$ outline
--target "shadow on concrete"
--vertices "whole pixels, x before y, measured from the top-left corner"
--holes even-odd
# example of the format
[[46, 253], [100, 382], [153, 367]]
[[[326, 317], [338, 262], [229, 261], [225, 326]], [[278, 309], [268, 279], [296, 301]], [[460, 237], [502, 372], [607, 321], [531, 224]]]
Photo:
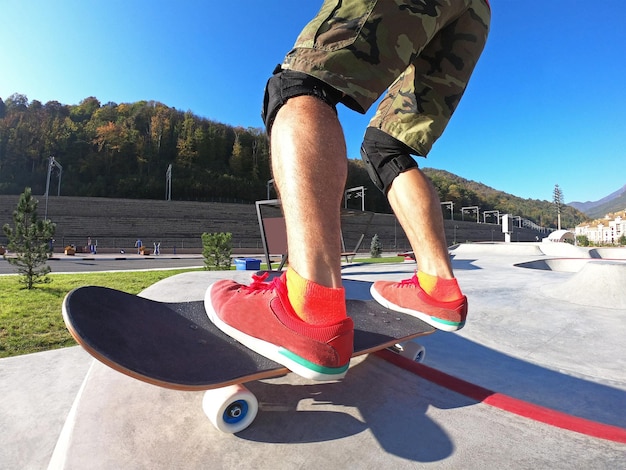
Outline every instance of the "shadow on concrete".
[[[572, 376], [519, 359], [474, 342], [455, 334], [438, 333], [429, 337], [420, 338], [419, 343], [426, 347], [427, 353], [426, 364], [449, 374], [493, 391], [582, 418], [605, 424], [626, 428], [626, 414], [616, 410], [623, 410], [626, 405], [626, 391], [607, 385]], [[585, 361], [583, 352], [572, 351], [572, 361]]]
[[[410, 376], [378, 358], [369, 357], [364, 361], [351, 368], [348, 378], [342, 382], [330, 384], [309, 384], [298, 385], [261, 382], [250, 383], [249, 387], [259, 400], [262, 410], [252, 427], [239, 433], [238, 437], [251, 441], [267, 443], [305, 443], [337, 440], [369, 430], [385, 451], [402, 458], [418, 462], [432, 462], [445, 459], [454, 453], [454, 445], [447, 432], [427, 415], [429, 408], [451, 409], [474, 405], [475, 401], [450, 392], [415, 376]], [[309, 402], [305, 410], [298, 410], [299, 402]], [[341, 412], [341, 407], [356, 409], [356, 413]], [[371, 380], [373, 375], [378, 380]]]
[[[626, 428], [626, 415], [614, 412], [618, 409], [623, 409], [626, 403], [626, 392], [610, 386], [575, 377], [522, 360], [474, 342], [456, 334], [438, 333], [432, 336], [419, 338], [418, 342], [427, 348], [426, 364], [459, 378], [494, 391], [569, 414], [594, 421]], [[348, 280], [343, 279], [348, 299], [371, 300], [369, 289], [372, 282]], [[572, 351], [572, 361], [584, 361], [584, 349], [580, 351]]]
[[[445, 429], [428, 417], [428, 408], [453, 409], [475, 405], [476, 401], [440, 387], [416, 376], [410, 377], [376, 357], [370, 357], [353, 368], [344, 382], [332, 384], [303, 384], [256, 382], [248, 385], [260, 401], [262, 410], [253, 427], [238, 434], [241, 439], [267, 443], [305, 443], [337, 440], [369, 430], [384, 450], [399, 457], [418, 462], [432, 462], [448, 458], [454, 451], [454, 444]], [[453, 334], [439, 334], [419, 340], [427, 348], [430, 360], [428, 365], [473, 383], [513, 397], [599, 423], [626, 428], [626, 416], [619, 412], [626, 402], [626, 392], [609, 386], [570, 376], [506, 355]], [[357, 413], [342, 412], [341, 407], [357, 409]], [[298, 408], [301, 402], [309, 402], [304, 410]]]
[[454, 270], [477, 270], [484, 269], [480, 267], [473, 264], [477, 259], [452, 259], [452, 265]]
[[[474, 264], [475, 259], [461, 259], [457, 260], [453, 259], [452, 264], [454, 270], [481, 270], [482, 268]], [[371, 276], [371, 264], [367, 264], [369, 268], [362, 271], [352, 271], [358, 265], [344, 265], [342, 269], [349, 269], [351, 270], [344, 275], [351, 276]], [[406, 267], [405, 269], [381, 271], [376, 270], [376, 274], [381, 276], [396, 275], [401, 275], [406, 276], [407, 272]], [[417, 269], [417, 264], [413, 263], [415, 269]]]

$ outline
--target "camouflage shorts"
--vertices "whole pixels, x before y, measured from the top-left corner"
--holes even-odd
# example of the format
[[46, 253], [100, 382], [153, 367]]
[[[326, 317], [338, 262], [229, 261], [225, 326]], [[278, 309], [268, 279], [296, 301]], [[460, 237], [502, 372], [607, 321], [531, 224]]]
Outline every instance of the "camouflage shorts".
[[369, 126], [379, 128], [413, 148], [418, 155], [426, 156], [447, 125], [465, 90], [472, 72], [485, 45], [490, 23], [490, 10], [487, 0], [325, 0], [319, 13], [304, 29], [284, 61], [283, 68], [301, 71], [318, 78], [344, 93], [343, 104], [364, 114], [387, 89], [387, 94], [380, 103]]

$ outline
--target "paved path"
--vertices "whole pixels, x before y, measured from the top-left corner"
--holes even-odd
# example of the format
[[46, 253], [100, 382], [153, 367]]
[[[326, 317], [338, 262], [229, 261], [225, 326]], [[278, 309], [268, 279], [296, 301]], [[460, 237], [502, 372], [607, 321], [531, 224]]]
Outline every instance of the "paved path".
[[[176, 255], [150, 256], [105, 254], [65, 256], [61, 254], [54, 257], [48, 261], [52, 274], [63, 273], [77, 273], [111, 271], [123, 271], [149, 269], [169, 269], [195, 267], [203, 267], [204, 263], [202, 255]], [[15, 274], [18, 270], [0, 257], [0, 275]]]

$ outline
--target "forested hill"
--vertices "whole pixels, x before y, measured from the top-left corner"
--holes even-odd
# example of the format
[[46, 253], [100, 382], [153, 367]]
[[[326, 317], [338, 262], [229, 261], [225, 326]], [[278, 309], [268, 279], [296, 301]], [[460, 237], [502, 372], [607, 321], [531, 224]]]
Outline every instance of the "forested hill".
[[86, 98], [77, 105], [65, 105], [55, 101], [44, 103], [34, 100], [29, 103], [25, 95], [13, 95], [0, 104], [0, 194], [18, 194], [26, 186], [31, 186], [34, 194], [43, 194], [45, 188], [49, 157], [53, 156], [63, 166], [61, 194], [69, 196], [140, 198], [163, 199], [165, 194], [165, 177], [168, 166], [172, 165], [172, 195], [178, 200], [207, 200], [221, 198], [255, 200], [264, 195], [266, 183], [270, 177], [267, 140], [262, 130], [233, 127], [196, 116], [190, 112], [183, 112], [157, 102], [111, 103], [102, 104], [94, 97]]
[[[62, 166], [62, 176], [55, 164], [50, 184], [50, 194], [57, 194], [60, 175], [61, 195], [69, 196], [164, 199], [166, 190], [166, 169], [172, 164], [172, 198], [178, 200], [254, 202], [267, 196], [267, 181], [271, 178], [268, 143], [263, 129], [235, 127], [210, 120], [151, 101], [118, 104], [111, 102], [103, 104], [95, 97], [86, 98], [77, 105], [65, 105], [53, 100], [43, 104], [18, 93], [0, 101], [0, 194], [20, 194], [27, 185], [33, 189], [33, 194], [44, 194], [50, 155]], [[454, 201], [455, 218], [460, 219], [461, 207], [479, 206], [481, 211], [492, 210], [519, 215], [541, 225], [556, 227], [556, 212], [551, 202], [522, 199], [443, 171], [426, 169], [438, 190], [442, 201]], [[350, 160], [347, 188], [366, 186], [366, 209], [381, 212], [390, 211], [385, 198], [372, 184], [360, 160]], [[566, 206], [562, 215], [562, 225], [569, 228], [584, 219], [583, 214]], [[349, 207], [360, 207], [360, 201], [350, 200]]]
[[[555, 204], [551, 201], [520, 198], [477, 182], [465, 179], [443, 170], [425, 169], [426, 173], [435, 185], [442, 201], [454, 201], [455, 214], [461, 207], [479, 206], [481, 211], [498, 210], [501, 214], [506, 213], [528, 219], [539, 225], [553, 228], [557, 228], [557, 215]], [[573, 207], [563, 205], [561, 209], [561, 228], [572, 228], [586, 219], [585, 215]]]

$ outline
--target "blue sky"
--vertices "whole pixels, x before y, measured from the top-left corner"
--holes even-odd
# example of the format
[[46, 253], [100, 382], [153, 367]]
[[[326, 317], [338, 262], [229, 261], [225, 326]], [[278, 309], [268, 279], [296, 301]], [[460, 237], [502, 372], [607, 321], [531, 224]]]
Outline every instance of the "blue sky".
[[[426, 161], [419, 159], [421, 166], [443, 169], [520, 197], [551, 200], [555, 183], [560, 185], [566, 201], [597, 200], [626, 185], [626, 0], [491, 0], [493, 11], [491, 34], [468, 89], [444, 136], [438, 141]], [[290, 48], [303, 25], [316, 13], [321, 3], [316, 0], [167, 1], [127, 0], [90, 1], [86, 0], [2, 0], [0, 35], [0, 97], [4, 99], [17, 92], [33, 100], [78, 104], [84, 97], [95, 96], [104, 104], [152, 100], [233, 126], [261, 127], [260, 108], [265, 80]], [[350, 158], [358, 158], [361, 138], [374, 109], [364, 116], [340, 108]]]

